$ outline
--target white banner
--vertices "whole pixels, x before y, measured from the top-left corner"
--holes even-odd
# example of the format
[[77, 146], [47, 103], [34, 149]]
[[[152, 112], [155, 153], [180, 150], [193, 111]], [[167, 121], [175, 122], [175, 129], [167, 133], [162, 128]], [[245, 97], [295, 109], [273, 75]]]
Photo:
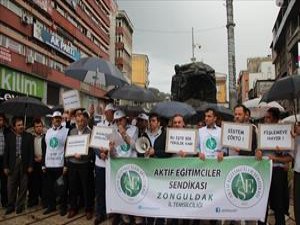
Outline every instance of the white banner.
[[145, 217], [179, 218], [198, 219], [247, 220], [263, 220], [265, 216], [272, 173], [272, 161], [263, 159], [260, 162], [253, 157], [227, 157], [221, 163], [214, 159], [207, 159], [204, 161], [194, 157], [188, 158], [166, 158], [162, 159], [128, 158], [120, 158], [110, 159], [107, 164], [106, 171], [106, 199], [107, 213], [116, 213], [133, 215]]

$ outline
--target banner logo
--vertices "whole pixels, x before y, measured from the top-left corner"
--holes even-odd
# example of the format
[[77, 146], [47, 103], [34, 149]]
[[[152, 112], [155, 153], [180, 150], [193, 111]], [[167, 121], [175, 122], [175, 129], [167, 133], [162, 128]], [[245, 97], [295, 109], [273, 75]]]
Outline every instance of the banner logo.
[[259, 172], [253, 168], [249, 166], [238, 166], [231, 170], [227, 176], [225, 182], [225, 192], [228, 199], [233, 205], [242, 208], [247, 208], [251, 207], [259, 202], [262, 197], [263, 193], [263, 181], [261, 176]]
[[214, 151], [217, 146], [217, 144], [216, 140], [212, 137], [211, 137], [207, 139], [206, 144], [206, 148], [210, 150], [210, 151]]
[[129, 164], [120, 168], [117, 173], [116, 177], [117, 191], [120, 197], [126, 201], [133, 204], [138, 202], [142, 200], [145, 196], [147, 192], [148, 188], [148, 179], [144, 171], [138, 166], [134, 164]]

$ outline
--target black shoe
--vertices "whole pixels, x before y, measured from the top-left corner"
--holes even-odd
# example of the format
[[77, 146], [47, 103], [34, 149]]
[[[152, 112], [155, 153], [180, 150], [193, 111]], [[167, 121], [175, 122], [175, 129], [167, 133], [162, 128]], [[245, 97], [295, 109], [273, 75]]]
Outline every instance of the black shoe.
[[18, 207], [16, 210], [16, 214], [20, 214], [24, 211], [24, 207]]
[[6, 211], [5, 210], [5, 215], [8, 215], [15, 211], [14, 207], [8, 207]]
[[61, 208], [60, 211], [60, 216], [65, 216], [67, 213], [67, 208]]
[[94, 221], [94, 225], [99, 225], [100, 224], [106, 220], [105, 216], [97, 216], [95, 220]]
[[55, 209], [57, 208], [48, 208], [44, 211], [43, 215], [46, 215], [51, 213], [57, 210]]

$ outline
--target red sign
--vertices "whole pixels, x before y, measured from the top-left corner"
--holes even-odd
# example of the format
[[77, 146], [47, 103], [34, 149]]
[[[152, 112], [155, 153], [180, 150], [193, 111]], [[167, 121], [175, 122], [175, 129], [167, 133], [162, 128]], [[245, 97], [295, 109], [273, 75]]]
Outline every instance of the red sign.
[[0, 61], [1, 59], [6, 61], [11, 62], [11, 53], [9, 49], [2, 46], [0, 46]]

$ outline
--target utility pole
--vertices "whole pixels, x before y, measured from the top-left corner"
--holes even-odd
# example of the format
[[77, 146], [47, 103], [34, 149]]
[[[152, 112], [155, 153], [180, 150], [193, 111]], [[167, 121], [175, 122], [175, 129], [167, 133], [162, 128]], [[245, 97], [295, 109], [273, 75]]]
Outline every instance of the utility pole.
[[232, 110], [237, 103], [237, 99], [236, 80], [236, 74], [235, 53], [235, 49], [234, 30], [235, 24], [233, 18], [233, 0], [226, 0], [227, 20], [227, 26], [226, 24], [227, 29], [228, 49], [228, 65], [229, 85], [229, 106]]

